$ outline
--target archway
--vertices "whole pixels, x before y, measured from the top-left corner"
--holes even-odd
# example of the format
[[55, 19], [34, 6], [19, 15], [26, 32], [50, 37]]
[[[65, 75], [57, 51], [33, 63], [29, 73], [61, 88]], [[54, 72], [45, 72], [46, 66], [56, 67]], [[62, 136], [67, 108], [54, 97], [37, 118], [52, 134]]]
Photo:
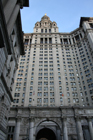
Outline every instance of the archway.
[[42, 129], [37, 133], [36, 140], [56, 140], [56, 138], [55, 134], [51, 129], [47, 128], [44, 128]]

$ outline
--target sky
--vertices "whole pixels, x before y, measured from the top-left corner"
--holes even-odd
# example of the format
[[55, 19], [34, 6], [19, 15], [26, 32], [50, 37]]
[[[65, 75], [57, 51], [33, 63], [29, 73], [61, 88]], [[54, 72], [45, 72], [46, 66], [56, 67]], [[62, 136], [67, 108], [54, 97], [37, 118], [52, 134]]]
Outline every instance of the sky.
[[36, 22], [41, 20], [41, 19], [45, 14], [46, 13], [48, 17], [49, 17], [52, 22], [54, 21], [56, 22], [59, 29], [59, 32], [70, 32], [74, 30], [79, 27], [80, 19], [82, 17], [93, 17], [93, 0], [29, 0], [29, 7], [24, 7], [21, 11], [22, 29], [24, 33], [32, 33]]

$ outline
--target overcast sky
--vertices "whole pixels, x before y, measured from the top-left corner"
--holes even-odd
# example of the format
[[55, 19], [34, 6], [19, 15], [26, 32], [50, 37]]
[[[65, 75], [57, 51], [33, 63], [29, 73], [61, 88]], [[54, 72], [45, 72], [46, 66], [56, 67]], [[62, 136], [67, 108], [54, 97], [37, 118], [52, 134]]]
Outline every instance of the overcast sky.
[[59, 27], [59, 32], [70, 32], [79, 27], [80, 19], [80, 17], [93, 17], [93, 0], [29, 0], [29, 7], [25, 8], [24, 7], [21, 11], [22, 24], [22, 28], [25, 34], [26, 33], [32, 33], [33, 31], [34, 26], [36, 22], [41, 20], [41, 19], [45, 14], [46, 12], [47, 16], [49, 16], [51, 21], [55, 21], [56, 22], [58, 27]]

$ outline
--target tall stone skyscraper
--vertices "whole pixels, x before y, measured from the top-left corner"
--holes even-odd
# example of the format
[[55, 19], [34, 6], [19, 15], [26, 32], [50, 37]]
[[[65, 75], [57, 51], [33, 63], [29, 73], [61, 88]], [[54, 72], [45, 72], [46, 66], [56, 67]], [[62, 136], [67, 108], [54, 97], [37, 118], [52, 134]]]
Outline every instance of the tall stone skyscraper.
[[19, 56], [24, 54], [23, 35], [21, 24], [20, 8], [22, 8], [25, 6], [29, 6], [29, 1], [27, 0], [0, 0], [0, 140], [6, 140], [7, 130], [8, 117], [10, 108], [11, 101], [13, 101], [12, 90], [12, 86], [13, 88], [15, 74], [18, 67], [18, 64]]
[[[9, 129], [8, 138], [12, 136], [15, 140], [29, 138], [29, 140], [39, 140], [43, 139], [54, 140], [78, 140], [76, 139], [84, 140], [88, 139], [89, 140], [93, 139], [92, 121], [91, 119], [93, 116], [93, 18], [88, 18], [82, 17], [80, 21], [80, 26], [75, 30], [69, 33], [62, 33], [58, 31], [57, 23], [53, 21], [53, 23], [47, 15], [43, 15], [40, 22], [36, 22], [33, 33], [25, 33], [24, 35], [25, 55], [21, 56], [19, 62], [18, 68], [14, 84], [13, 92], [13, 96], [14, 100], [11, 107], [9, 119]], [[14, 129], [14, 132], [9, 130]]]

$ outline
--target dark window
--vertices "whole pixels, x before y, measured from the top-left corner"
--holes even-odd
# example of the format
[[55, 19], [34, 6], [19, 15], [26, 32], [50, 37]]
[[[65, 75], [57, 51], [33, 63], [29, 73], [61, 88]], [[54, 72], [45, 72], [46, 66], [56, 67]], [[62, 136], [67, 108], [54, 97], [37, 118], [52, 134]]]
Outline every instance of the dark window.
[[90, 27], [93, 28], [93, 23], [90, 23]]
[[49, 29], [49, 33], [51, 33], [51, 29]]
[[47, 33], [47, 29], [45, 29], [45, 33]]
[[41, 29], [41, 33], [43, 33], [43, 29]]
[[0, 28], [0, 48], [3, 48], [4, 46], [4, 42], [2, 33]]

